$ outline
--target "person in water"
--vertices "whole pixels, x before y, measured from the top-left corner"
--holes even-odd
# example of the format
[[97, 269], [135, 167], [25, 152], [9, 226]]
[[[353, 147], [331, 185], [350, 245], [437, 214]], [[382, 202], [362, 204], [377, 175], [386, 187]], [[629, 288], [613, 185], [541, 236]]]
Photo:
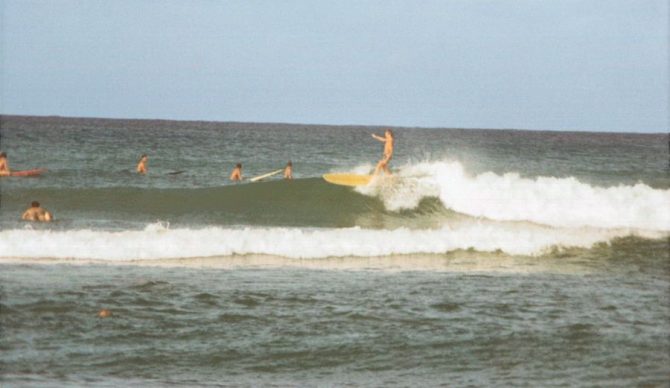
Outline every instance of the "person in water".
[[284, 179], [291, 180], [293, 179], [292, 170], [292, 162], [290, 161], [288, 161], [283, 173]]
[[10, 170], [7, 158], [7, 154], [4, 152], [0, 152], [0, 176], [8, 176], [11, 174], [11, 170]]
[[230, 180], [235, 181], [241, 181], [242, 179], [242, 165], [241, 163], [237, 163], [230, 176]]
[[148, 156], [145, 154], [141, 155], [141, 156], [136, 168], [137, 173], [142, 174], [146, 174], [147, 172], [147, 168]]
[[22, 220], [33, 221], [49, 222], [53, 220], [52, 214], [47, 210], [41, 207], [39, 201], [33, 201], [30, 208], [25, 211], [22, 216]]
[[384, 171], [386, 174], [391, 175], [391, 172], [388, 165], [393, 155], [394, 137], [393, 133], [390, 129], [386, 129], [384, 137], [379, 136], [375, 134], [371, 134], [373, 138], [384, 143], [383, 155], [381, 160], [378, 163], [373, 174], [376, 175], [381, 171]]

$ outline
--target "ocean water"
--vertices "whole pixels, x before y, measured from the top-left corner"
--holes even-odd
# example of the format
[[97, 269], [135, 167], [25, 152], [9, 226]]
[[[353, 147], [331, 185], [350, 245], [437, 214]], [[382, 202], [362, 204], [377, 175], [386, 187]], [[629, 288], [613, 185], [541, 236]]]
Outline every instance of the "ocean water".
[[[232, 385], [302, 385], [407, 386], [422, 385], [629, 386], [667, 386], [670, 381], [670, 189], [668, 134], [623, 134], [395, 127], [394, 177], [377, 179], [368, 187], [354, 189], [328, 184], [320, 178], [325, 172], [369, 172], [381, 154], [381, 144], [369, 136], [384, 131], [382, 127], [86, 119], [4, 116], [0, 118], [0, 149], [8, 153], [11, 169], [48, 168], [48, 172], [37, 178], [1, 178], [0, 183], [0, 371], [3, 385]], [[227, 178], [236, 163], [243, 163], [243, 175], [251, 177], [281, 168], [290, 160], [294, 163], [294, 181], [274, 177], [258, 183], [231, 183]], [[57, 220], [49, 224], [26, 224], [19, 215], [35, 199], [52, 212]], [[142, 153], [149, 155], [149, 174], [141, 177], [133, 171]], [[113, 317], [102, 319], [95, 316], [101, 308], [111, 309]]]

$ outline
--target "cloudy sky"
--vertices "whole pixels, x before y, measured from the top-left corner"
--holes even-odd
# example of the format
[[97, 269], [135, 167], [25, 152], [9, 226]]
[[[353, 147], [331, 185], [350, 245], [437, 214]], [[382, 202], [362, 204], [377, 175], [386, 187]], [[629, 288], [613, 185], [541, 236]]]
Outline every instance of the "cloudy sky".
[[568, 0], [538, 1], [532, 0], [342, 1], [289, 0], [191, 1], [161, 0], [65, 1], [0, 0], [2, 46], [0, 112], [10, 114], [264, 122], [384, 125], [434, 127], [501, 128], [646, 132], [667, 132], [669, 127], [668, 0]]

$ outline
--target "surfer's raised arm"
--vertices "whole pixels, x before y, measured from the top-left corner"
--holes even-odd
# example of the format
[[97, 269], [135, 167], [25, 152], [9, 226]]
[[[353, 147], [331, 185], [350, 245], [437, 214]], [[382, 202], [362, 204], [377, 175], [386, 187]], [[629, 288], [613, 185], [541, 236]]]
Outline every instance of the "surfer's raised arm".
[[384, 142], [386, 141], [386, 138], [384, 137], [379, 136], [373, 133], [373, 134], [370, 135], [375, 139], [379, 141]]

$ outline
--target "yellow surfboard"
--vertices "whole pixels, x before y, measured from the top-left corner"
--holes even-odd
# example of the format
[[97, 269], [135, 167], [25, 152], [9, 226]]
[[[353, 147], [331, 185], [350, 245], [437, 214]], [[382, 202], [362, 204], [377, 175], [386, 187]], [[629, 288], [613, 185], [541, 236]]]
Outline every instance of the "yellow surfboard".
[[338, 185], [351, 186], [364, 186], [369, 184], [372, 178], [373, 177], [370, 175], [352, 174], [346, 173], [332, 173], [328, 174], [324, 174], [323, 179], [330, 183]]

